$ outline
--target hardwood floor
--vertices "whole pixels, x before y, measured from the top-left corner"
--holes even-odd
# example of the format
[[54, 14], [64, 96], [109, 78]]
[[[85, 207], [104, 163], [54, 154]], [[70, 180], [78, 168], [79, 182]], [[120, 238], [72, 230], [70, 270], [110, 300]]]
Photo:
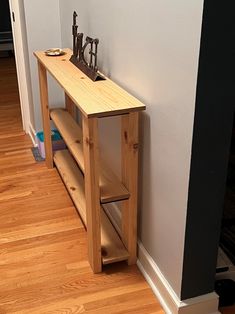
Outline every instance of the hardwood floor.
[[234, 314], [235, 312], [235, 306], [232, 306], [228, 307], [220, 308], [220, 312], [223, 314]]
[[44, 163], [36, 163], [31, 152], [31, 143], [29, 138], [22, 130], [16, 80], [14, 66], [10, 61], [4, 62], [0, 58], [0, 213], [1, 217], [0, 224], [0, 314], [11, 313], [25, 314], [52, 313], [84, 313], [93, 314], [97, 313], [108, 314], [116, 313], [163, 314], [163, 310], [136, 266], [129, 267], [124, 263], [106, 266], [103, 273], [94, 276], [88, 263], [87, 254], [87, 236], [80, 219], [56, 170], [54, 169], [48, 170]]
[[17, 137], [24, 134], [22, 130], [22, 125], [20, 109], [18, 87], [16, 74], [15, 67], [14, 58], [0, 58], [0, 139], [3, 138], [10, 137], [16, 135]]

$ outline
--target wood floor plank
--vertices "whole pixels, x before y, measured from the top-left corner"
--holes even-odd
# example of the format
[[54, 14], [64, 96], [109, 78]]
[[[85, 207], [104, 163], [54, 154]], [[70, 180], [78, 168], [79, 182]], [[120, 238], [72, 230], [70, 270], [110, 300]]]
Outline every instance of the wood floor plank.
[[22, 127], [16, 77], [13, 59], [3, 61], [0, 57], [0, 216], [0, 314], [41, 314], [98, 313], [102, 314], [123, 313], [148, 314], [153, 313], [160, 314], [164, 313], [158, 301], [135, 265], [130, 267], [123, 263], [105, 266], [102, 274], [94, 275], [88, 263], [87, 248], [87, 235], [82, 223], [56, 169], [48, 170], [44, 163], [36, 163], [32, 155], [30, 138], [24, 134]]
[[226, 307], [220, 308], [220, 310], [221, 314], [234, 314], [235, 312], [235, 305], [233, 306]]

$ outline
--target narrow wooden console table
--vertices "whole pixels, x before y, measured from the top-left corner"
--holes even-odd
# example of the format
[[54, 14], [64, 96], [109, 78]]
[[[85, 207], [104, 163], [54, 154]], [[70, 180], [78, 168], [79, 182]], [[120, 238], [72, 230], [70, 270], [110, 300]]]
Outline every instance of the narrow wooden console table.
[[[139, 139], [138, 128], [139, 112], [145, 109], [145, 105], [129, 94], [109, 79], [103, 81], [93, 82], [82, 72], [73, 65], [69, 60], [72, 53], [70, 49], [65, 49], [66, 55], [55, 57], [47, 57], [43, 51], [35, 52], [38, 63], [42, 116], [45, 139], [46, 164], [49, 169], [55, 164], [74, 203], [87, 229], [88, 239], [88, 254], [90, 265], [95, 273], [102, 272], [102, 265], [124, 260], [128, 260], [128, 264], [134, 264], [136, 260], [137, 232], [137, 201], [138, 179], [138, 159]], [[99, 151], [98, 128], [98, 118], [120, 115], [121, 119], [121, 149], [122, 181], [118, 178], [100, 157]], [[66, 109], [61, 108], [49, 110], [48, 98], [47, 70], [65, 91], [65, 99]], [[102, 208], [103, 203], [122, 201], [122, 232], [121, 239]], [[68, 150], [57, 151], [53, 157], [50, 124], [50, 119], [52, 119], [66, 143]], [[82, 127], [74, 120], [76, 106], [80, 111], [82, 118]]]

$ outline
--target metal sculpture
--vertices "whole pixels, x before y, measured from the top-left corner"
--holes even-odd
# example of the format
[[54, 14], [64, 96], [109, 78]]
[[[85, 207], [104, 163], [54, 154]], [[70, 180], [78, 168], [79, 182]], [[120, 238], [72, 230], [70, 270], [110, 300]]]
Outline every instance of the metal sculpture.
[[[77, 16], [78, 16], [76, 12], [74, 10], [73, 17], [72, 33], [73, 37], [73, 54], [70, 59], [71, 62], [83, 72], [91, 79], [94, 81], [100, 80], [104, 80], [105, 78], [98, 72], [97, 59], [97, 58], [99, 39], [94, 39], [90, 37], [86, 37], [85, 43], [83, 43], [83, 39], [84, 35], [83, 33], [78, 33]], [[89, 61], [87, 61], [85, 56], [87, 47], [90, 48], [88, 54], [89, 52]]]

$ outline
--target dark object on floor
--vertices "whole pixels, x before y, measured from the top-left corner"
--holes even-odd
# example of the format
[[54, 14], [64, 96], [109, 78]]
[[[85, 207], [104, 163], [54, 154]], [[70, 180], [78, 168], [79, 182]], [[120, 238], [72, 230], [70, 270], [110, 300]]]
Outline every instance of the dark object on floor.
[[216, 273], [221, 273], [229, 271], [229, 267], [227, 266], [223, 267], [217, 267], [216, 269]]
[[40, 156], [42, 155], [40, 155], [38, 147], [34, 147], [32, 148], [31, 148], [33, 155], [36, 161], [39, 162], [45, 161], [45, 159]]
[[215, 284], [215, 290], [216, 292], [219, 296], [219, 306], [221, 307], [226, 306], [230, 306], [234, 304], [235, 302], [235, 283], [233, 280], [229, 279], [223, 279], [221, 280], [217, 280]]

